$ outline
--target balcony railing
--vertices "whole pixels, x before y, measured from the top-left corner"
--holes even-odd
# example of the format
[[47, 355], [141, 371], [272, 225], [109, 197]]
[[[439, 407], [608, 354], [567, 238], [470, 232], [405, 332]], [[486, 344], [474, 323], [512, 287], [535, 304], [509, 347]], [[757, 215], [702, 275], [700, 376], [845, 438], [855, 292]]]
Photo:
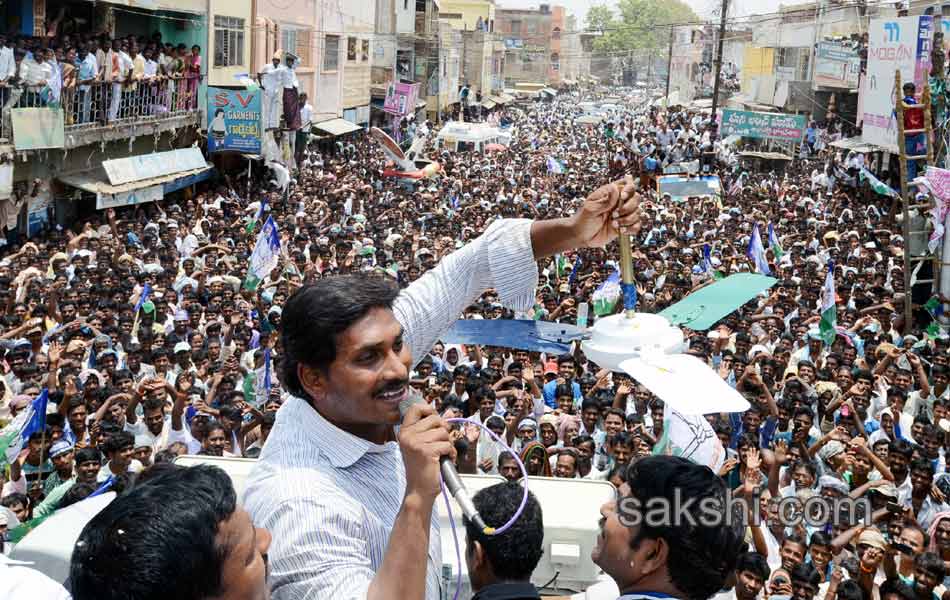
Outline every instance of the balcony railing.
[[0, 137], [12, 141], [11, 109], [43, 106], [60, 107], [64, 110], [65, 134], [74, 134], [73, 139], [105, 130], [121, 131], [124, 126], [159, 124], [168, 121], [179, 121], [197, 118], [199, 106], [199, 92], [201, 88], [201, 78], [186, 79], [182, 78], [135, 82], [131, 84], [102, 82], [64, 87], [57, 98], [48, 87], [25, 86], [0, 88], [0, 99], [3, 103], [2, 116], [0, 120]]

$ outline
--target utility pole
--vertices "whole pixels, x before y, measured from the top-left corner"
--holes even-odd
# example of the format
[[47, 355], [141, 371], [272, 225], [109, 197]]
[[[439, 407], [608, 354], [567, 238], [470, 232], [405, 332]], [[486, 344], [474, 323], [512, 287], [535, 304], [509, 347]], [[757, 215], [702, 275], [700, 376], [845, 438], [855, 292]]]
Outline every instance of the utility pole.
[[719, 29], [716, 55], [714, 61], [714, 85], [711, 111], [711, 118], [713, 123], [715, 123], [720, 83], [722, 62], [723, 44], [724, 40], [729, 0], [722, 0], [720, 24]]
[[672, 58], [674, 38], [674, 28], [671, 24], [670, 29], [668, 55], [667, 73], [666, 77], [665, 94], [666, 102], [668, 108], [669, 102]]

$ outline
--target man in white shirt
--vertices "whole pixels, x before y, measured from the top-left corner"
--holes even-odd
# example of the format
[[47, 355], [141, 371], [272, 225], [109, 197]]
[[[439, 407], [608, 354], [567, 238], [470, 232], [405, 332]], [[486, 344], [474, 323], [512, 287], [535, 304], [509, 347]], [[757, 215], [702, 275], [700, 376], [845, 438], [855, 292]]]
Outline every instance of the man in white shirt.
[[48, 600], [70, 600], [71, 596], [60, 584], [32, 567], [34, 563], [14, 560], [0, 553], [0, 598], [16, 599], [21, 598], [42, 598]]
[[273, 56], [271, 64], [264, 66], [257, 76], [263, 90], [262, 114], [265, 130], [277, 129], [280, 125], [281, 109], [281, 103], [283, 88], [281, 71], [287, 68], [281, 64], [282, 51], [278, 50]]
[[312, 126], [313, 107], [308, 101], [308, 96], [305, 92], [299, 95], [299, 109], [300, 127], [296, 134], [297, 139], [296, 144], [297, 163], [300, 164], [303, 153], [306, 150], [308, 137], [310, 134]]
[[631, 229], [640, 216], [632, 179], [629, 186], [608, 185], [591, 194], [574, 217], [546, 221], [498, 220], [481, 237], [446, 257], [435, 269], [400, 292], [384, 281], [358, 275], [326, 279], [302, 288], [286, 303], [282, 315], [282, 385], [293, 394], [283, 405], [260, 458], [247, 481], [245, 504], [256, 524], [269, 530], [276, 541], [269, 554], [273, 600], [313, 598], [441, 598], [441, 546], [433, 504], [440, 490], [437, 456], [453, 453], [443, 421], [429, 405], [410, 407], [399, 430], [397, 446], [394, 426], [401, 422], [399, 404], [408, 398], [408, 373], [464, 310], [488, 288], [496, 289], [502, 303], [524, 311], [535, 302], [538, 260], [572, 248], [604, 245], [616, 235], [610, 224], [617, 210], [619, 226]]

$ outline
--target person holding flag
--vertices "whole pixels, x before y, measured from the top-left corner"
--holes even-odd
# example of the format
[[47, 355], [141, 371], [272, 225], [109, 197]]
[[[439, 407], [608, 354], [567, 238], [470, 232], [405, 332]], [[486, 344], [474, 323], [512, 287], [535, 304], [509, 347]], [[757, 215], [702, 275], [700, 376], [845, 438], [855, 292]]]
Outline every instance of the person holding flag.
[[281, 243], [278, 228], [272, 217], [268, 217], [257, 238], [255, 246], [249, 260], [248, 271], [244, 283], [244, 289], [256, 290], [261, 281], [265, 279], [278, 264], [281, 250]]
[[784, 254], [784, 252], [779, 239], [774, 230], [771, 221], [768, 225], [768, 240], [770, 248], [773, 252], [774, 257], [776, 261], [780, 260]]

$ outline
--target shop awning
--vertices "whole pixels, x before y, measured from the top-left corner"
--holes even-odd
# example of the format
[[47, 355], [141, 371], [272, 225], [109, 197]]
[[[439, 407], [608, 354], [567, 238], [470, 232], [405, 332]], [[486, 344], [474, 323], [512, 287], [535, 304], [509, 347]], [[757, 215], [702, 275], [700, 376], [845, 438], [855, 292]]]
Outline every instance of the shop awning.
[[496, 107], [497, 103], [489, 99], [485, 100], [480, 104], [484, 107], [484, 108], [490, 110]]
[[846, 150], [849, 150], [860, 153], [867, 153], [879, 151], [885, 151], [885, 149], [876, 145], [864, 142], [860, 137], [853, 137], [831, 142], [830, 146]]
[[549, 95], [553, 97], [557, 95], [557, 91], [551, 88], [544, 88], [540, 90], [540, 93]]
[[169, 174], [118, 185], [111, 185], [104, 169], [100, 167], [90, 170], [61, 175], [57, 178], [64, 184], [89, 192], [99, 194], [121, 194], [140, 189], [161, 185], [181, 179], [189, 178], [209, 172], [213, 166], [209, 163], [203, 168]]
[[502, 101], [501, 103], [508, 103], [512, 102], [516, 99], [515, 98], [505, 93], [503, 93], [499, 95], [499, 99], [500, 97]]
[[767, 160], [775, 160], [790, 161], [794, 159], [790, 156], [782, 153], [774, 152], [743, 151], [742, 151], [738, 156], [745, 158], [755, 158]]
[[320, 131], [328, 134], [332, 136], [339, 136], [361, 130], [361, 127], [344, 119], [338, 118], [315, 124], [314, 128]]

